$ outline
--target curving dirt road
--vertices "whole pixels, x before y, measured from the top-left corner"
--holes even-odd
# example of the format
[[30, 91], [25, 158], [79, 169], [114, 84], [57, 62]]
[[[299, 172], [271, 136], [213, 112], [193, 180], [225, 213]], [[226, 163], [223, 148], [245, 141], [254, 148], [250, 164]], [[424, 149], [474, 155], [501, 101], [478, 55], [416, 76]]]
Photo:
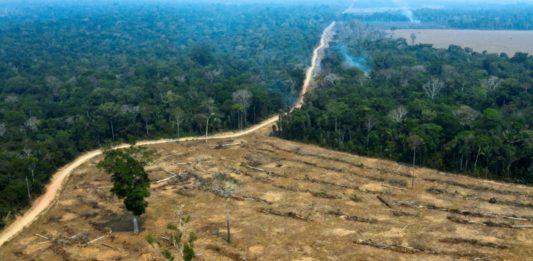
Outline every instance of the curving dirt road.
[[[102, 154], [102, 150], [98, 149], [86, 153], [80, 156], [70, 163], [58, 170], [52, 177], [46, 188], [46, 192], [34, 201], [31, 208], [7, 227], [0, 233], [0, 247], [14, 237], [26, 227], [30, 225], [52, 206], [58, 198], [65, 183], [72, 172], [81, 165]], [[329, 42], [332, 40], [333, 30], [336, 22], [332, 22], [323, 32], [319, 46], [314, 49], [311, 66], [307, 71], [305, 81], [297, 103], [292, 107], [298, 109], [303, 105], [304, 97], [310, 86], [317, 68], [323, 58], [324, 50], [329, 46]], [[235, 132], [228, 132], [216, 134], [206, 138], [209, 140], [235, 138], [243, 136], [257, 131], [262, 128], [270, 126], [278, 121], [279, 117], [275, 115], [247, 129]], [[198, 136], [196, 137], [189, 137], [177, 139], [165, 139], [139, 142], [135, 145], [151, 145], [182, 141], [186, 141], [205, 140], [206, 136]], [[126, 148], [131, 145], [126, 144], [122, 144], [114, 147], [114, 149]]]

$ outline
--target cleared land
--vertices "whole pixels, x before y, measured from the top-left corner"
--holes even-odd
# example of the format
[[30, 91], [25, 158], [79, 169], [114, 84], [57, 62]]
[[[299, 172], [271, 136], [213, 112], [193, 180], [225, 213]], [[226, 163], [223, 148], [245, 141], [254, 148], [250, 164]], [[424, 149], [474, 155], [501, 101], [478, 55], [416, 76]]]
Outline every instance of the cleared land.
[[[474, 179], [421, 168], [414, 169], [392, 162], [360, 157], [269, 137], [263, 132], [240, 138], [209, 142], [195, 141], [154, 145], [161, 157], [146, 169], [154, 182], [147, 212], [143, 218], [145, 231], [139, 235], [132, 235], [130, 217], [122, 207], [122, 203], [110, 193], [110, 177], [94, 167], [100, 157], [82, 165], [74, 171], [56, 205], [15, 238], [0, 249], [0, 260], [162, 260], [159, 248], [150, 246], [143, 237], [151, 233], [164, 246], [169, 244], [159, 236], [165, 236], [167, 223], [175, 223], [177, 207], [184, 204], [184, 212], [192, 216], [192, 222], [187, 225], [187, 230], [196, 232], [199, 238], [196, 248], [200, 260], [526, 260], [533, 255], [533, 188]], [[231, 244], [224, 242], [225, 231], [224, 200], [201, 188], [204, 180], [217, 173], [227, 173], [240, 181], [240, 188], [231, 202], [233, 240]], [[175, 174], [180, 175], [165, 182], [155, 182]], [[105, 235], [103, 239], [87, 244], [92, 240]], [[416, 178], [413, 190], [411, 184], [413, 174]]]
[[486, 51], [490, 53], [506, 53], [513, 56], [516, 52], [525, 52], [533, 55], [533, 31], [520, 31], [504, 30], [496, 31], [474, 30], [452, 30], [430, 29], [402, 29], [392, 31], [393, 37], [407, 39], [410, 44], [411, 40], [411, 35], [413, 32], [416, 36], [416, 43], [421, 43], [432, 44], [437, 48], [447, 48], [452, 44], [458, 45], [464, 47], [469, 47], [476, 51], [481, 52]]

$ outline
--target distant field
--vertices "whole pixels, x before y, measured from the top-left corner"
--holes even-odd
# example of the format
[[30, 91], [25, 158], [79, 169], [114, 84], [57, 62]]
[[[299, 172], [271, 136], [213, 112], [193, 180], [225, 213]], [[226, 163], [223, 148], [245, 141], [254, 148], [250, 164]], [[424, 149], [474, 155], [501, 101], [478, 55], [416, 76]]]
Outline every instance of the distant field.
[[458, 45], [464, 47], [469, 47], [479, 52], [486, 51], [493, 53], [500, 53], [504, 52], [510, 55], [520, 52], [525, 52], [533, 55], [533, 31], [503, 31], [467, 30], [454, 30], [432, 29], [403, 29], [393, 31], [393, 37], [400, 38], [404, 38], [411, 42], [410, 37], [413, 32], [416, 36], [416, 43], [423, 43], [432, 44], [438, 48], [446, 48], [451, 44]]

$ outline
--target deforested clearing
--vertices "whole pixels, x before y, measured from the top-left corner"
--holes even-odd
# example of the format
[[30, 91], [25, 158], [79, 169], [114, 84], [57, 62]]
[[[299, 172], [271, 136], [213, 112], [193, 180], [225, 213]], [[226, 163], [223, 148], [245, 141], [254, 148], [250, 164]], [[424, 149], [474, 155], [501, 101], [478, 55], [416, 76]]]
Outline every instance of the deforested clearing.
[[[37, 221], [0, 249], [1, 260], [163, 260], [160, 253], [162, 248], [170, 243], [166, 241], [168, 224], [175, 223], [178, 209], [192, 218], [186, 229], [195, 232], [199, 239], [195, 242], [196, 260], [499, 260], [525, 260], [533, 254], [533, 205], [533, 188], [481, 180], [420, 168], [415, 169], [393, 162], [361, 157], [270, 137], [263, 132], [240, 138], [209, 142], [195, 141], [149, 146], [158, 151], [159, 158], [146, 168], [152, 182], [152, 188], [146, 215], [142, 219], [142, 232], [138, 235], [132, 234], [130, 217], [120, 201], [110, 191], [111, 185], [110, 176], [95, 167], [101, 156], [75, 170], [55, 205]], [[221, 173], [234, 178], [239, 184], [229, 203], [232, 223], [232, 241], [228, 244], [225, 239], [225, 199], [206, 190], [204, 184], [209, 178]], [[159, 241], [152, 245], [147, 241]]]
[[518, 52], [533, 53], [533, 31], [501, 30], [456, 30], [452, 29], [448, 30], [442, 29], [401, 29], [392, 31], [393, 37], [407, 39], [410, 43], [412, 33], [416, 36], [415, 43], [432, 44], [437, 48], [447, 48], [452, 44], [471, 48], [478, 52], [486, 51], [490, 53], [506, 53], [509, 55], [513, 55]]

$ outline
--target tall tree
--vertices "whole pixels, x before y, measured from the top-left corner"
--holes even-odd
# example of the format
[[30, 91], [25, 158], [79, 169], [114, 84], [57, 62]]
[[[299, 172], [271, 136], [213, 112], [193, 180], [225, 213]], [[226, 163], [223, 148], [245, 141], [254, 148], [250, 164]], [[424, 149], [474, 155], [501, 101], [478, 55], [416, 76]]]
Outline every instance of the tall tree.
[[173, 108], [171, 113], [173, 118], [176, 125], [177, 135], [178, 138], [180, 138], [180, 128], [185, 119], [185, 114], [182, 109], [181, 109], [177, 107], [175, 108]]
[[122, 199], [127, 210], [133, 214], [133, 229], [134, 233], [139, 233], [139, 216], [145, 213], [145, 210], [148, 204], [145, 199], [150, 195], [149, 186], [150, 184], [148, 175], [143, 168], [153, 159], [154, 152], [138, 147], [132, 146], [127, 149], [106, 149], [104, 152], [104, 160], [99, 163], [98, 167], [112, 175], [113, 187], [111, 190], [118, 198]]
[[423, 89], [427, 96], [432, 100], [433, 100], [437, 97], [440, 92], [445, 86], [444, 82], [438, 79], [432, 79], [423, 85]]
[[114, 141], [116, 137], [115, 132], [115, 127], [116, 129], [115, 123], [116, 119], [118, 116], [120, 111], [118, 106], [115, 103], [111, 102], [106, 102], [108, 103], [101, 104], [98, 108], [96, 112], [101, 116], [108, 122], [111, 133], [111, 137]]
[[408, 113], [408, 111], [404, 106], [400, 106], [390, 111], [388, 115], [391, 120], [396, 123], [402, 123], [405, 119]]
[[226, 221], [227, 235], [227, 241], [231, 242], [230, 217], [230, 208], [229, 204], [231, 198], [234, 194], [238, 185], [238, 181], [230, 176], [225, 174], [221, 174], [219, 173], [209, 180], [207, 187], [207, 189], [219, 196], [225, 198]]
[[235, 91], [232, 95], [232, 97], [233, 101], [240, 105], [240, 110], [238, 115], [240, 116], [239, 119], [240, 124], [239, 125], [240, 128], [243, 128], [246, 121], [248, 108], [250, 107], [251, 101], [253, 96], [251, 92], [250, 91], [245, 89], [240, 89], [242, 90]]

